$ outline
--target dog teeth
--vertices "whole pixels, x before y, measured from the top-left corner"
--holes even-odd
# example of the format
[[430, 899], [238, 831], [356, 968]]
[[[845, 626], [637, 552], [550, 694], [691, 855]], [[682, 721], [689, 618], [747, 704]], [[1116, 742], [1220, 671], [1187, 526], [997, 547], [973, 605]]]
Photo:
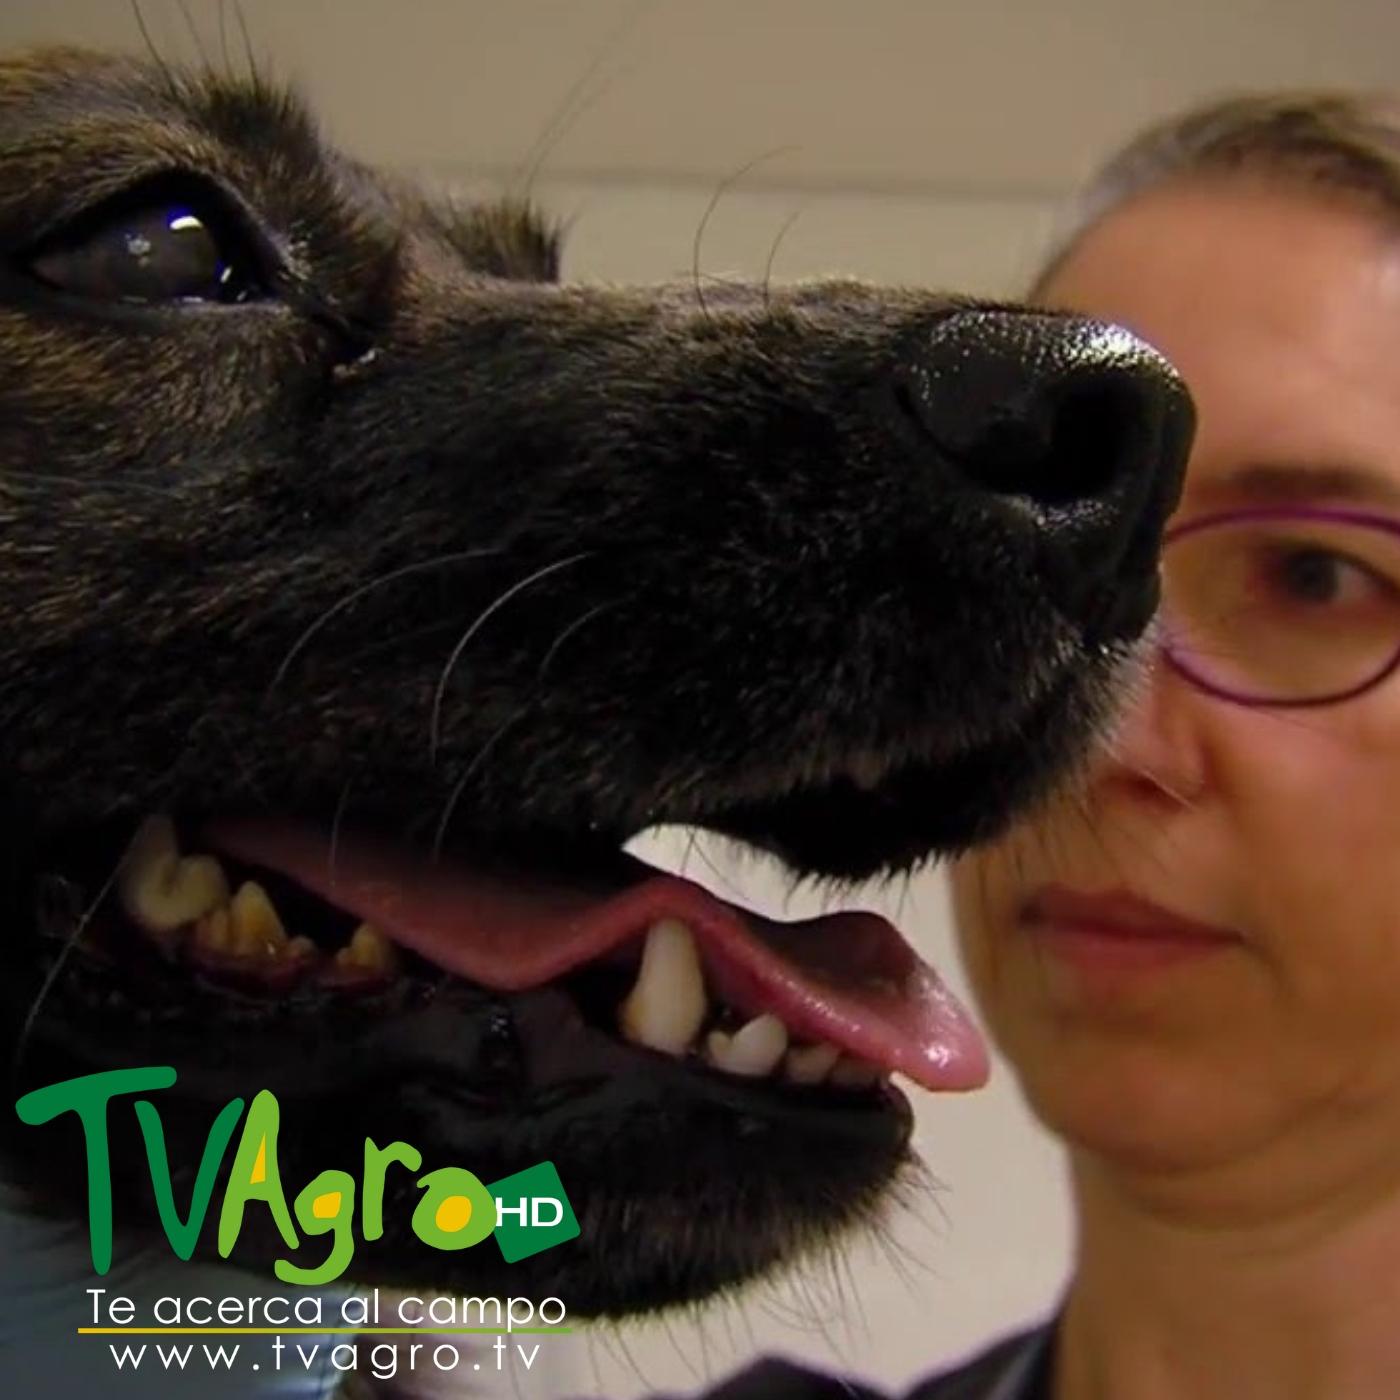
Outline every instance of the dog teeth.
[[699, 1031], [708, 1011], [701, 960], [691, 930], [679, 920], [668, 918], [654, 923], [647, 935], [637, 981], [619, 1008], [618, 1023], [621, 1034], [629, 1041], [675, 1055], [683, 1055]]
[[648, 931], [635, 984], [618, 1009], [618, 1026], [627, 1041], [680, 1057], [695, 1047], [708, 1067], [750, 1079], [779, 1074], [791, 1082], [806, 1085], [829, 1082], [852, 1088], [874, 1084], [883, 1071], [842, 1054], [837, 1046], [826, 1043], [791, 1046], [788, 1028], [776, 1014], [760, 1013], [732, 1032], [712, 1028], [699, 1048], [693, 1045], [711, 1011], [706, 995], [702, 963], [693, 932], [679, 920], [670, 917], [656, 922]]
[[229, 902], [200, 916], [194, 923], [190, 936], [190, 945], [195, 952], [225, 963], [275, 965], [308, 962], [318, 956], [314, 943], [303, 936], [290, 938], [265, 888], [248, 880], [243, 883]]
[[398, 962], [397, 953], [392, 943], [377, 929], [369, 923], [361, 923], [355, 930], [348, 944], [338, 950], [333, 959], [336, 966], [347, 971], [364, 971], [391, 976], [397, 971]]
[[290, 940], [265, 888], [249, 880], [241, 885], [229, 905], [229, 917], [232, 952], [245, 957], [278, 957]]
[[818, 1084], [824, 1080], [840, 1056], [839, 1047], [828, 1043], [820, 1043], [789, 1049], [784, 1059], [784, 1076], [796, 1083], [803, 1084]]
[[180, 856], [174, 825], [168, 817], [156, 815], [146, 819], [138, 829], [124, 857], [117, 879], [117, 896], [126, 915], [147, 932], [166, 939], [183, 926], [228, 903], [228, 883], [218, 859], [211, 856]]
[[[308, 967], [322, 963], [323, 955], [310, 938], [290, 935], [266, 887], [248, 879], [230, 896], [229, 880], [217, 858], [206, 855], [181, 856], [175, 825], [167, 815], [149, 816], [135, 832], [116, 877], [116, 894], [120, 905], [132, 922], [173, 957], [181, 944], [216, 970], [265, 976], [271, 985], [288, 985]], [[366, 973], [391, 977], [399, 971], [399, 952], [373, 925], [361, 924], [332, 960], [335, 966], [362, 981]]]
[[788, 1046], [788, 1030], [776, 1016], [766, 1013], [751, 1020], [731, 1036], [719, 1030], [712, 1031], [706, 1042], [706, 1058], [712, 1066], [729, 1073], [752, 1077], [764, 1076], [772, 1072], [783, 1058]]
[[247, 881], [242, 884], [229, 902], [205, 913], [196, 920], [191, 935], [191, 944], [196, 953], [251, 962], [276, 962], [288, 956], [304, 956], [301, 944], [309, 944], [307, 939], [290, 940], [267, 892], [255, 882]]

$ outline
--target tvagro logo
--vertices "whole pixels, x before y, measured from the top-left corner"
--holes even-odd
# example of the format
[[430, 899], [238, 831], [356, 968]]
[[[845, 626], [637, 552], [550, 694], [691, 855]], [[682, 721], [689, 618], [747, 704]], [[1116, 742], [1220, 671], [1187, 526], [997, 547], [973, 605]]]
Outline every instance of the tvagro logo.
[[[289, 1284], [322, 1285], [339, 1278], [349, 1268], [355, 1252], [357, 1213], [362, 1238], [369, 1243], [382, 1237], [385, 1178], [391, 1167], [418, 1173], [423, 1157], [411, 1144], [397, 1140], [381, 1148], [367, 1136], [360, 1182], [344, 1170], [322, 1170], [297, 1193], [289, 1208], [278, 1165], [279, 1104], [274, 1094], [264, 1089], [246, 1107], [243, 1098], [232, 1099], [216, 1117], [203, 1148], [187, 1214], [182, 1218], [176, 1203], [159, 1108], [148, 1098], [135, 1098], [131, 1105], [141, 1132], [160, 1222], [172, 1250], [182, 1260], [190, 1260], [208, 1214], [216, 1180], [236, 1131], [241, 1128], [218, 1217], [217, 1250], [226, 1259], [236, 1243], [249, 1203], [265, 1204], [288, 1250], [301, 1248], [297, 1229], [307, 1236], [330, 1236], [330, 1247], [322, 1263], [305, 1269], [281, 1258], [274, 1263], [276, 1278]], [[516, 1262], [579, 1236], [580, 1228], [553, 1163], [544, 1162], [487, 1185], [463, 1166], [445, 1166], [428, 1172], [415, 1182], [422, 1192], [411, 1218], [411, 1230], [424, 1244], [443, 1251], [463, 1251], [493, 1236], [506, 1262]], [[113, 1207], [107, 1115], [115, 1100], [170, 1088], [178, 1081], [174, 1068], [158, 1066], [104, 1072], [70, 1079], [27, 1093], [16, 1102], [16, 1113], [25, 1124], [42, 1125], [69, 1111], [80, 1119], [86, 1150], [90, 1250], [95, 1273], [105, 1276], [112, 1263]]]

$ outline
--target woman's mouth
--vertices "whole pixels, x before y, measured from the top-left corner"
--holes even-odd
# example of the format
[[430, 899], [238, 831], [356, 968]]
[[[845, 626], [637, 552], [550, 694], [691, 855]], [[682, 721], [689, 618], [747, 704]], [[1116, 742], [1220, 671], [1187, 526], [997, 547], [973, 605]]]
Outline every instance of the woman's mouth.
[[1044, 954], [1087, 974], [1147, 973], [1211, 956], [1242, 943], [1239, 933], [1191, 919], [1120, 889], [1089, 892], [1053, 885], [1038, 888], [1022, 906], [1019, 922]]

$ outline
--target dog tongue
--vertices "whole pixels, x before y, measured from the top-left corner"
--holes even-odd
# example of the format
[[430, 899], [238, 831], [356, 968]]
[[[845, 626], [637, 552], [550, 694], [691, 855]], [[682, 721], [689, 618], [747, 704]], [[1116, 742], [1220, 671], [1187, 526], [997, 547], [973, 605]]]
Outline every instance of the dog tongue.
[[962, 1007], [889, 922], [870, 912], [840, 912], [801, 922], [779, 923], [729, 905], [690, 881], [659, 873], [626, 855], [606, 878], [553, 881], [533, 875], [515, 879], [450, 863], [427, 861], [365, 837], [342, 834], [334, 844], [312, 829], [277, 821], [227, 821], [210, 825], [212, 843], [240, 860], [277, 870], [448, 972], [493, 989], [509, 991], [536, 987], [639, 938], [660, 918], [678, 918], [696, 937], [712, 995], [742, 1011], [778, 1015], [796, 1040], [830, 1042], [850, 1054], [936, 1090], [971, 1089], [983, 1083], [989, 1070], [984, 1043]]

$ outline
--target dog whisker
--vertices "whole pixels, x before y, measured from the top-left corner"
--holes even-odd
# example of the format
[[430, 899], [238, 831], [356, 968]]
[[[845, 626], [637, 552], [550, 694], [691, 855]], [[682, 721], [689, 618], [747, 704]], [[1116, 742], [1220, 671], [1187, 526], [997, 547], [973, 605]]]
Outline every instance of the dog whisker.
[[337, 887], [339, 848], [342, 824], [353, 780], [347, 779], [343, 787], [333, 815], [330, 831], [328, 861], [332, 889]]
[[[734, 1324], [735, 1320], [733, 1313], [738, 1310], [731, 1308], [726, 1308], [719, 1313], [717, 1321], [724, 1327], [725, 1339], [731, 1355], [737, 1354], [739, 1350]], [[699, 1317], [699, 1309], [693, 1309], [695, 1316]], [[752, 1338], [752, 1329], [750, 1328], [750, 1338]]]
[[779, 155], [789, 153], [797, 148], [790, 145], [785, 145], [760, 154], [721, 180], [716, 187], [698, 223], [692, 244], [692, 279], [697, 302], [702, 313], [707, 320], [712, 319], [703, 292], [701, 270], [701, 255], [704, 236], [709, 222], [722, 198], [732, 186], [760, 164]]
[[788, 1281], [789, 1298], [768, 1298], [758, 1304], [759, 1310], [773, 1321], [797, 1333], [819, 1337], [831, 1354], [839, 1355], [843, 1350], [832, 1331], [828, 1319], [835, 1311], [824, 1306], [815, 1287], [815, 1280], [809, 1276], [797, 1275]]
[[435, 830], [430, 857], [435, 861], [440, 859], [443, 846], [453, 813], [469, 781], [479, 769], [501, 737], [524, 716], [525, 711], [521, 710], [510, 716], [497, 727], [455, 783], [445, 803], [442, 815]]
[[261, 81], [262, 71], [254, 50], [246, 14], [241, 0], [233, 0], [235, 16], [241, 33], [247, 67], [247, 74], [249, 81], [256, 83]]
[[645, 1374], [635, 1354], [626, 1341], [619, 1325], [596, 1330], [590, 1334], [590, 1354], [599, 1393], [606, 1387], [597, 1364], [596, 1357], [592, 1356], [592, 1344], [595, 1342], [609, 1352], [614, 1362], [629, 1371], [635, 1378], [639, 1385], [649, 1391], [655, 1391], [656, 1385]]
[[130, 848], [130, 842], [102, 884], [97, 893], [78, 919], [58, 950], [29, 1007], [19, 1028], [11, 1061], [12, 1084], [18, 1083], [28, 1046], [44, 1004], [63, 973], [73, 951], [81, 940], [97, 911], [113, 887]]
[[212, 71], [212, 66], [202, 38], [194, 22], [189, 7], [188, 0], [179, 0], [179, 9], [186, 28], [202, 66], [207, 71]]
[[685, 1368], [696, 1382], [702, 1384], [709, 1380], [711, 1374], [705, 1364], [705, 1350], [702, 1342], [701, 1349], [702, 1363], [699, 1367], [681, 1345], [672, 1324], [672, 1318], [663, 1316], [659, 1321], [671, 1350], [677, 1359]]
[[550, 646], [541, 662], [536, 675], [537, 682], [543, 680], [548, 668], [554, 657], [565, 643], [591, 621], [619, 604], [620, 600], [611, 600], [589, 610], [562, 631]]
[[482, 611], [462, 635], [448, 656], [435, 691], [429, 722], [429, 761], [435, 762], [440, 743], [440, 720], [446, 692], [452, 672], [466, 647], [488, 620], [508, 602], [538, 582], [589, 557], [589, 552], [585, 551], [562, 559], [535, 571], [506, 590]]
[[11, 471], [6, 470], [2, 488], [7, 492], [14, 483], [43, 487], [64, 486], [83, 491], [108, 491], [124, 497], [133, 493], [150, 496], [164, 503], [179, 502], [182, 493], [176, 488], [160, 486], [126, 479], [96, 476], [89, 478], [79, 478], [40, 472]]
[[583, 95], [588, 85], [597, 75], [610, 53], [635, 27], [641, 16], [649, 9], [654, 8], [655, 0], [640, 0], [625, 11], [619, 21], [607, 32], [584, 71], [575, 79], [551, 113], [532, 146], [524, 155], [525, 175], [522, 187], [522, 197], [528, 197], [544, 163], [573, 126], [608, 92], [617, 75], [607, 80], [588, 97]]
[[683, 876], [688, 868], [691, 857], [695, 854], [697, 848], [698, 834], [696, 828], [691, 828], [687, 835], [687, 846], [680, 863], [680, 872]]
[[273, 676], [264, 697], [265, 702], [285, 677], [292, 663], [314, 636], [336, 617], [369, 593], [405, 577], [476, 559], [499, 555], [499, 549], [488, 548], [452, 552], [406, 565], [372, 579], [356, 588], [321, 613], [299, 636], [289, 649]]
[[791, 212], [781, 225], [770, 246], [765, 263], [762, 287], [763, 306], [766, 315], [771, 311], [771, 285], [776, 256], [787, 234], [804, 210], [799, 207]]
[[174, 71], [162, 56], [154, 43], [146, 22], [139, 0], [130, 0], [130, 7], [145, 47], [153, 63], [165, 82], [170, 96], [178, 101], [180, 89]]
[[438, 619], [416, 627], [395, 630], [389, 635], [380, 636], [347, 646], [338, 655], [346, 667], [358, 667], [377, 662], [418, 644], [439, 640], [445, 635], [456, 636], [458, 623], [445, 619]]
[[227, 10], [228, 0], [218, 0], [217, 10], [218, 37], [222, 66], [222, 70], [225, 77], [232, 78], [233, 74], [228, 43], [227, 26]]
[[744, 291], [748, 289], [749, 283], [741, 278], [718, 273], [700, 272], [698, 276], [702, 282], [718, 288], [722, 288], [734, 291]]

